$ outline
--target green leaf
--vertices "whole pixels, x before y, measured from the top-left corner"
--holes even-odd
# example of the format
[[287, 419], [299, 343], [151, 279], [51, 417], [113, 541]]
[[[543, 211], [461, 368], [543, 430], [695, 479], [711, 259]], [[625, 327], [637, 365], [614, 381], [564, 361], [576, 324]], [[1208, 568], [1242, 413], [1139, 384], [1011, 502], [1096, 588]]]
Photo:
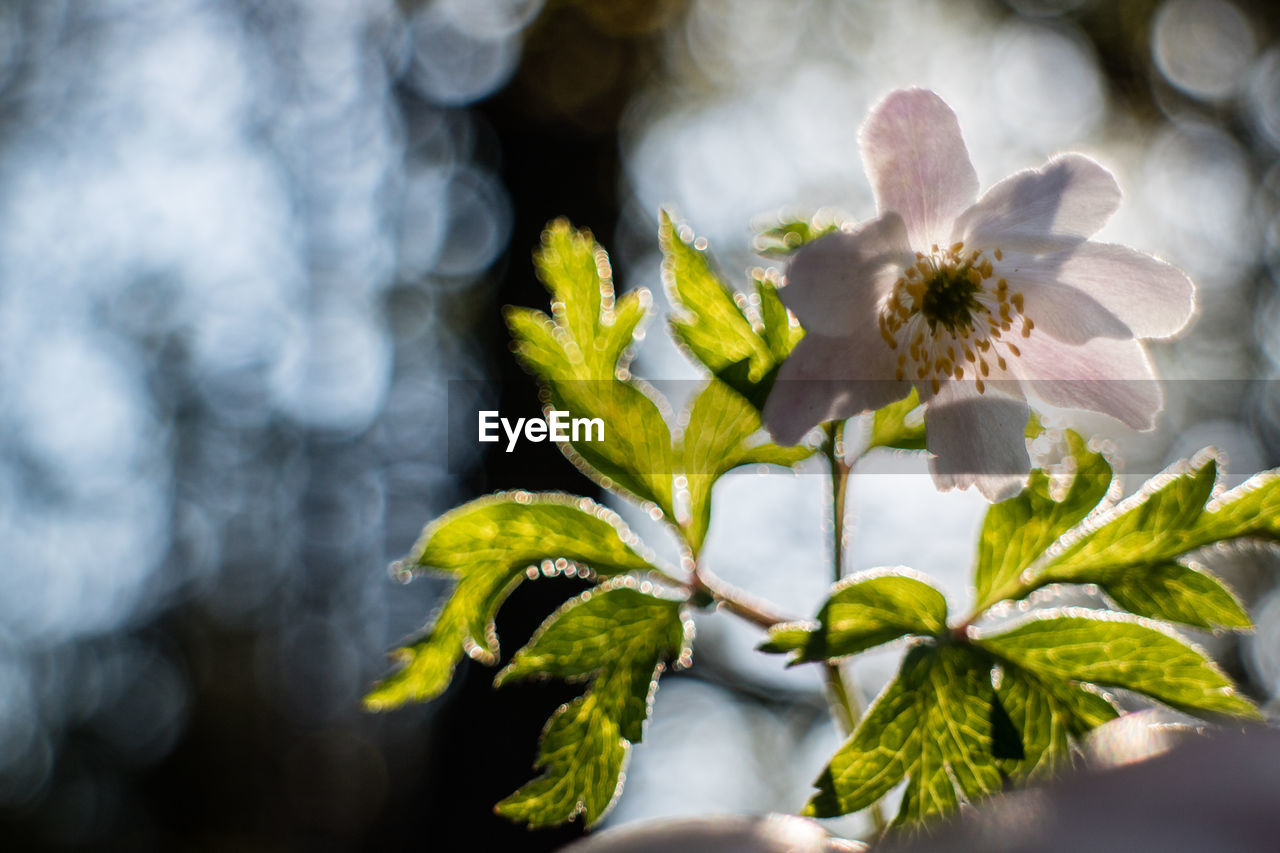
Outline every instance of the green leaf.
[[925, 450], [925, 427], [923, 418], [911, 414], [921, 406], [916, 389], [913, 387], [908, 396], [901, 400], [883, 407], [875, 412], [873, 416], [872, 428], [867, 450], [877, 447], [897, 448], [911, 450]]
[[1005, 663], [1002, 667], [996, 707], [1011, 727], [1016, 749], [1002, 755], [997, 751], [1001, 770], [1014, 781], [1020, 783], [1043, 779], [1071, 765], [1071, 739], [1081, 737], [1091, 729], [1117, 716], [1118, 712], [1104, 697], [1069, 682], [1047, 683], [1030, 671]]
[[1027, 490], [1017, 497], [992, 507], [985, 518], [975, 575], [980, 610], [1004, 598], [1018, 598], [1051, 583], [1097, 584], [1119, 605], [1141, 616], [1208, 629], [1245, 629], [1252, 627], [1247, 614], [1231, 592], [1211, 574], [1179, 564], [1178, 556], [1214, 542], [1249, 536], [1275, 538], [1280, 534], [1280, 478], [1267, 471], [1205, 507], [1218, 477], [1215, 459], [1202, 453], [1199, 462], [1179, 463], [1151, 480], [1137, 493], [1108, 512], [1085, 518], [1107, 491], [1112, 469], [1100, 455], [1087, 450], [1078, 435], [1067, 433], [1078, 468], [1070, 488], [1061, 501], [1053, 501], [1044, 472], [1033, 471]]
[[[873, 415], [871, 431], [867, 444], [863, 452], [879, 447], [909, 450], [926, 450], [926, 430], [922, 408], [917, 391], [914, 386], [905, 398], [878, 409]], [[1034, 438], [1044, 431], [1038, 416], [1033, 410], [1030, 415], [1026, 432], [1027, 438]]]
[[1215, 484], [1217, 469], [1212, 457], [1198, 464], [1180, 463], [1149, 482], [1141, 491], [1105, 516], [1059, 554], [1051, 558], [1036, 575], [1032, 588], [1051, 583], [1093, 583], [1099, 585], [1117, 604], [1141, 616], [1206, 628], [1248, 629], [1251, 625], [1247, 614], [1229, 590], [1214, 576], [1177, 563], [1177, 556], [1213, 542], [1247, 536], [1274, 536], [1277, 525], [1276, 513], [1280, 491], [1274, 476], [1266, 473], [1219, 499], [1208, 512], [1204, 508]]
[[532, 566], [550, 560], [583, 565], [601, 577], [654, 570], [651, 562], [636, 549], [637, 540], [615, 514], [589, 500], [560, 494], [501, 493], [473, 501], [444, 515], [429, 526], [401, 566], [445, 572], [457, 576], [457, 584], [430, 629], [421, 638], [392, 653], [401, 666], [364, 697], [369, 710], [386, 710], [411, 701], [428, 701], [448, 687], [456, 664], [464, 652], [489, 665], [496, 661], [499, 649], [493, 622], [499, 607]]
[[917, 646], [907, 653], [898, 675], [879, 696], [847, 743], [835, 755], [814, 784], [819, 790], [803, 811], [808, 816], [831, 817], [863, 809], [878, 800], [905, 777], [908, 781], [897, 824], [915, 824], [957, 809], [960, 794], [970, 803], [1000, 790], [1001, 778], [993, 750], [991, 710], [994, 699], [989, 658], [964, 644], [939, 646]]
[[782, 447], [770, 443], [761, 436], [761, 417], [759, 411], [725, 384], [713, 377], [694, 400], [677, 452], [687, 482], [688, 498], [688, 516], [684, 524], [688, 544], [696, 553], [703, 543], [710, 521], [712, 488], [717, 479], [731, 469], [748, 464], [776, 464], [789, 467], [812, 455], [815, 448], [802, 446]]
[[607, 256], [587, 231], [577, 231], [562, 219], [547, 226], [541, 248], [535, 255], [535, 266], [552, 297], [552, 316], [528, 308], [508, 307], [504, 314], [512, 333], [518, 358], [543, 382], [548, 407], [569, 412], [571, 418], [603, 421], [603, 440], [582, 440], [558, 444], [575, 466], [604, 487], [654, 504], [673, 517], [672, 486], [673, 463], [670, 432], [663, 414], [666, 403], [653, 390], [629, 379], [627, 369], [636, 332], [648, 313], [650, 302], [648, 291], [635, 291], [615, 301]]
[[895, 571], [877, 570], [851, 576], [837, 584], [819, 612], [817, 626], [807, 630], [791, 624], [775, 627], [760, 649], [767, 652], [795, 652], [791, 664], [836, 658], [857, 653], [908, 635], [938, 635], [946, 630], [947, 605], [941, 592], [924, 580]]
[[566, 458], [602, 487], [656, 506], [671, 519], [675, 516], [672, 480], [675, 462], [671, 447], [671, 435], [663, 414], [647, 393], [629, 381], [546, 381], [551, 408], [570, 412], [571, 417], [600, 418], [604, 424], [604, 441], [567, 442], [559, 445]]
[[[408, 702], [426, 702], [436, 697], [448, 687], [458, 661], [466, 650], [491, 658], [484, 646], [471, 640], [472, 628], [477, 619], [491, 621], [503, 601], [519, 581], [520, 573], [506, 571], [494, 566], [481, 566], [468, 573], [456, 587], [424, 635], [391, 653], [390, 658], [399, 667], [369, 691], [363, 701], [365, 709], [371, 711], [391, 710]], [[486, 642], [491, 639], [491, 631], [484, 631], [481, 638]]]
[[1060, 500], [1054, 498], [1049, 477], [1041, 470], [1032, 470], [1027, 486], [1021, 494], [989, 507], [983, 522], [975, 570], [975, 584], [979, 610], [984, 609], [1004, 597], [1011, 585], [1016, 585], [1021, 573], [1064, 533], [1084, 519], [1107, 493], [1112, 479], [1112, 467], [1101, 454], [1089, 450], [1083, 438], [1069, 430], [1065, 435], [1075, 466], [1075, 473], [1069, 487]]
[[1136, 495], [1124, 502], [1095, 529], [1078, 539], [1052, 560], [1038, 576], [1039, 582], [1101, 583], [1125, 567], [1147, 565], [1166, 561], [1190, 549], [1188, 533], [1199, 517], [1215, 483], [1217, 463], [1210, 458], [1198, 466], [1182, 464], [1153, 479]]
[[1118, 717], [1120, 712], [1110, 696], [1097, 687], [1066, 681], [1051, 681], [1047, 682], [1042, 680], [1041, 684], [1058, 702], [1069, 710], [1071, 717], [1071, 734], [1079, 739], [1093, 729]]
[[581, 814], [589, 827], [598, 822], [619, 794], [630, 745], [639, 741], [664, 661], [686, 657], [691, 629], [681, 615], [680, 602], [649, 595], [642, 586], [615, 583], [585, 593], [553, 614], [496, 679], [496, 685], [533, 676], [552, 676], [572, 681], [591, 679], [586, 694], [558, 710], [548, 722], [541, 739], [536, 767], [544, 773], [495, 806], [498, 813], [536, 827], [564, 823]]
[[1253, 718], [1260, 716], [1252, 704], [1237, 693], [1232, 683], [1205, 654], [1170, 633], [1158, 629], [1155, 624], [1127, 614], [1087, 611], [1066, 611], [1072, 614], [1030, 619], [1008, 631], [978, 640], [977, 644], [1006, 661], [1032, 672], [1045, 681], [1074, 681], [1134, 690], [1182, 711], [1194, 714], [1222, 714]]
[[766, 640], [757, 646], [758, 651], [775, 654], [783, 654], [803, 651], [810, 644], [813, 628], [807, 623], [796, 622], [776, 625], [769, 629]]
[[769, 272], [757, 270], [752, 273], [763, 328], [761, 334], [775, 361], [775, 369], [790, 353], [805, 334], [799, 323], [792, 318], [779, 296], [776, 282]]
[[1207, 629], [1249, 629], [1252, 623], [1237, 599], [1219, 580], [1208, 574], [1175, 562], [1166, 562], [1120, 573], [1101, 584], [1103, 591], [1121, 607], [1140, 616]]
[[1240, 486], [1228, 492], [1213, 502], [1207, 510], [1198, 517], [1186, 535], [1188, 550], [1215, 542], [1245, 537], [1256, 537], [1271, 540], [1280, 539], [1280, 468], [1258, 473]]
[[672, 303], [681, 313], [670, 322], [673, 336], [693, 358], [759, 409], [762, 405], [782, 360], [801, 335], [797, 325], [793, 325], [777, 297], [774, 284], [763, 277], [756, 278], [760, 317], [749, 316], [747, 298], [731, 288], [713, 271], [705, 253], [696, 247], [691, 233], [681, 234], [664, 211], [660, 216], [659, 241], [664, 255], [663, 279]]
[[816, 216], [810, 220], [787, 219], [774, 226], [758, 233], [753, 243], [754, 250], [765, 257], [785, 258], [806, 244], [838, 229], [840, 225], [826, 217]]

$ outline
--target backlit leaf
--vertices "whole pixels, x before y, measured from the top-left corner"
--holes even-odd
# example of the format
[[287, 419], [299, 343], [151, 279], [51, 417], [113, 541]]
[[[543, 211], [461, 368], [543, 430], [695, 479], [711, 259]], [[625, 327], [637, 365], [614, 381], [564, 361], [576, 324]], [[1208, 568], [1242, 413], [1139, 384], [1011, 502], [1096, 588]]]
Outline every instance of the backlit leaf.
[[1092, 504], [1105, 495], [1111, 472], [1103, 457], [1086, 450], [1078, 437], [1068, 433], [1077, 465], [1075, 478], [1062, 501], [1052, 501], [1044, 473], [1033, 470], [1027, 491], [990, 509], [984, 523], [975, 580], [981, 609], [1007, 597], [1020, 597], [1051, 583], [1097, 584], [1120, 606], [1140, 616], [1209, 629], [1249, 629], [1248, 615], [1230, 591], [1210, 573], [1178, 563], [1179, 556], [1214, 542], [1245, 537], [1280, 538], [1280, 480], [1270, 471], [1207, 504], [1217, 478], [1216, 460], [1205, 455], [1199, 462], [1179, 463], [1147, 483], [1139, 492], [1107, 512], [1086, 517]]
[[1188, 532], [1186, 545], [1188, 549], [1220, 541], [1246, 537], [1255, 537], [1273, 540], [1280, 539], [1280, 471], [1274, 469], [1257, 474], [1240, 486], [1220, 496], [1201, 514]]
[[1238, 694], [1231, 682], [1204, 653], [1171, 634], [1157, 628], [1155, 624], [1127, 614], [1089, 611], [1066, 611], [1070, 614], [1031, 619], [1009, 630], [977, 640], [977, 644], [1014, 665], [1029, 670], [1045, 681], [1064, 680], [1134, 690], [1189, 714], [1222, 714], [1255, 718], [1259, 716], [1252, 703]]
[[516, 355], [542, 381], [549, 407], [569, 412], [571, 418], [603, 421], [603, 439], [594, 431], [585, 439], [558, 444], [572, 462], [601, 485], [653, 504], [673, 516], [671, 434], [663, 414], [665, 403], [653, 390], [630, 379], [626, 371], [635, 335], [647, 314], [651, 298], [645, 290], [627, 294], [616, 301], [607, 256], [587, 231], [574, 230], [564, 219], [549, 224], [534, 260], [537, 271], [552, 297], [551, 316], [529, 308], [507, 307], [505, 316], [514, 339]]
[[1166, 561], [1188, 550], [1188, 532], [1202, 513], [1216, 479], [1216, 463], [1211, 457], [1198, 466], [1178, 466], [1152, 480], [1136, 495], [1122, 504], [1105, 522], [1073, 543], [1051, 561], [1039, 577], [1044, 582], [1099, 582], [1122, 567], [1149, 564]]
[[1016, 583], [1020, 574], [1063, 534], [1084, 519], [1106, 494], [1112, 480], [1112, 468], [1102, 455], [1088, 449], [1083, 439], [1075, 433], [1068, 431], [1066, 437], [1075, 466], [1074, 476], [1065, 494], [1058, 500], [1052, 495], [1050, 479], [1043, 470], [1032, 470], [1027, 486], [1021, 494], [990, 507], [985, 516], [980, 537], [975, 572], [975, 583], [979, 609], [998, 601], [1010, 583]]
[[798, 219], [787, 219], [758, 233], [753, 242], [753, 247], [758, 254], [776, 258], [785, 258], [806, 244], [838, 229], [838, 224], [829, 218], [814, 218], [808, 220]]
[[946, 630], [947, 607], [944, 597], [935, 587], [916, 577], [890, 570], [879, 570], [853, 575], [837, 584], [819, 612], [817, 625], [807, 630], [791, 624], [775, 627], [760, 650], [770, 652], [795, 652], [790, 663], [797, 663], [836, 658], [857, 653], [907, 635], [936, 635]]
[[997, 754], [1002, 771], [1018, 783], [1042, 779], [1070, 766], [1072, 755], [1071, 743], [1095, 727], [1117, 716], [1118, 712], [1105, 698], [1073, 683], [1061, 681], [1048, 683], [1030, 671], [1005, 662], [1001, 670], [1000, 686], [997, 691], [997, 710], [1005, 714], [1017, 749]]
[[751, 464], [775, 464], [789, 467], [812, 455], [815, 449], [803, 446], [783, 447], [770, 443], [761, 432], [760, 412], [721, 381], [712, 378], [695, 399], [677, 451], [687, 483], [688, 516], [684, 524], [689, 545], [696, 552], [701, 546], [710, 523], [712, 487], [718, 478], [733, 468]]
[[592, 683], [585, 694], [557, 711], [548, 722], [542, 736], [536, 766], [544, 773], [498, 804], [497, 813], [533, 826], [550, 826], [568, 821], [581, 814], [589, 827], [601, 819], [620, 792], [623, 771], [631, 744], [639, 742], [664, 661], [683, 658], [687, 651], [690, 629], [681, 615], [680, 602], [652, 595], [641, 586], [618, 583], [592, 589], [554, 613], [495, 680], [497, 684], [537, 676], [551, 676], [572, 681], [588, 679]]
[[912, 389], [906, 398], [889, 404], [876, 411], [873, 416], [871, 435], [866, 449], [881, 447], [915, 450], [925, 450], [925, 426], [922, 412], [917, 411], [921, 406], [916, 389]]
[[401, 666], [364, 697], [367, 709], [386, 710], [410, 701], [426, 701], [444, 691], [463, 652], [490, 665], [497, 660], [498, 644], [493, 622], [499, 608], [530, 567], [548, 560], [579, 564], [601, 577], [653, 570], [651, 563], [637, 550], [635, 538], [615, 514], [589, 500], [560, 494], [503, 493], [472, 501], [444, 515], [428, 527], [402, 566], [408, 569], [426, 569], [455, 575], [458, 582], [429, 630], [421, 638], [392, 653]]
[[761, 334], [775, 360], [775, 366], [787, 357], [805, 333], [797, 321], [792, 318], [779, 296], [777, 286], [771, 277], [760, 271], [754, 271], [752, 277], [759, 304], [760, 315], [763, 326]]
[[747, 296], [735, 291], [713, 270], [705, 252], [695, 246], [692, 232], [680, 231], [664, 211], [660, 217], [659, 242], [664, 255], [663, 277], [671, 302], [679, 311], [671, 323], [673, 337], [702, 365], [759, 409], [762, 405], [782, 360], [802, 334], [797, 325], [791, 323], [772, 283], [762, 276], [757, 276], [758, 317], [749, 316]]
[[1209, 574], [1175, 562], [1165, 562], [1118, 572], [1101, 582], [1102, 589], [1122, 608], [1141, 616], [1208, 629], [1246, 629], [1252, 626], [1250, 619], [1236, 598], [1220, 581]]
[[879, 799], [905, 777], [908, 783], [897, 820], [898, 825], [919, 823], [956, 810], [961, 797], [971, 802], [1001, 790], [1001, 778], [993, 751], [991, 708], [994, 698], [989, 657], [966, 645], [918, 646], [907, 653], [899, 673], [872, 706], [851, 738], [835, 755], [815, 783], [819, 790], [806, 807], [804, 815], [830, 817], [863, 809]]

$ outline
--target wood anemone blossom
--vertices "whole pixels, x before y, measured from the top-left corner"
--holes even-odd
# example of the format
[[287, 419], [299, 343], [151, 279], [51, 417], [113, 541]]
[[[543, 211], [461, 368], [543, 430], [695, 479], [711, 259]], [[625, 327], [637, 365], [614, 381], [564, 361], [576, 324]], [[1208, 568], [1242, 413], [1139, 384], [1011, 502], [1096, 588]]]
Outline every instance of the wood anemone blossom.
[[1003, 500], [1021, 489], [1030, 465], [1024, 437], [1030, 395], [1051, 406], [1100, 412], [1137, 429], [1151, 429], [1163, 402], [1154, 373], [1138, 339], [1168, 337], [1186, 326], [1194, 307], [1192, 282], [1177, 268], [1133, 249], [1089, 240], [1119, 207], [1121, 192], [1111, 173], [1079, 153], [1056, 156], [1041, 168], [1014, 173], [978, 197], [978, 182], [953, 111], [932, 91], [913, 89], [894, 92], [873, 108], [859, 135], [861, 153], [877, 202], [877, 217], [811, 242], [792, 255], [781, 296], [808, 332], [783, 366], [764, 410], [764, 424], [780, 443], [795, 443], [814, 425], [874, 410], [905, 396], [914, 384], [923, 402], [934, 483], [941, 489], [976, 487], [989, 501]]

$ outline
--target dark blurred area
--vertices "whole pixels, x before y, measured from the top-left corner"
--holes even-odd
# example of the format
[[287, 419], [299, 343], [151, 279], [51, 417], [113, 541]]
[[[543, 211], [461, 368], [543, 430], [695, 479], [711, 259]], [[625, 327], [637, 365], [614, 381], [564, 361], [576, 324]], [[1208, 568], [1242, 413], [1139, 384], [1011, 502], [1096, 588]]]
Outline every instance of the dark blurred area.
[[[1157, 353], [1164, 368], [1195, 378], [1271, 379], [1280, 367], [1280, 12], [1265, 0], [914, 2], [692, 0], [3, 0], [0, 4], [0, 777], [0, 849], [553, 850], [581, 833], [579, 826], [532, 834], [492, 816], [492, 805], [531, 777], [539, 729], [572, 685], [514, 685], [494, 694], [490, 669], [464, 662], [448, 694], [430, 705], [368, 716], [359, 697], [387, 667], [385, 652], [425, 623], [446, 587], [432, 578], [401, 586], [387, 571], [432, 517], [470, 498], [504, 487], [598, 494], [548, 443], [446, 459], [451, 415], [444, 403], [449, 379], [481, 380], [494, 409], [533, 413], [537, 389], [509, 356], [501, 304], [546, 305], [529, 260], [545, 222], [563, 215], [609, 246], [622, 284], [656, 289], [656, 207], [670, 204], [709, 236], [730, 273], [750, 267], [748, 220], [782, 205], [870, 210], [852, 136], [868, 104], [897, 84], [937, 85], [959, 112], [984, 184], [1068, 147], [1097, 153], [1122, 176], [1128, 214], [1115, 239], [1168, 255], [1197, 279], [1203, 308], [1194, 335]], [[704, 811], [795, 810], [833, 741], [816, 681], [750, 668], [730, 634], [700, 627], [699, 666], [668, 679], [615, 820]], [[1174, 402], [1156, 458], [1213, 442], [1228, 448], [1241, 473], [1280, 464], [1280, 399], [1271, 382], [1250, 382], [1237, 394]], [[1216, 559], [1250, 605], [1259, 631], [1245, 642], [1203, 638], [1256, 698], [1269, 703], [1280, 689], [1280, 606], [1273, 555], [1244, 548]], [[561, 578], [523, 585], [498, 616], [506, 656], [581, 582]], [[680, 379], [679, 368], [656, 345], [641, 352], [642, 374]], [[764, 770], [795, 763], [788, 776], [763, 781]]]

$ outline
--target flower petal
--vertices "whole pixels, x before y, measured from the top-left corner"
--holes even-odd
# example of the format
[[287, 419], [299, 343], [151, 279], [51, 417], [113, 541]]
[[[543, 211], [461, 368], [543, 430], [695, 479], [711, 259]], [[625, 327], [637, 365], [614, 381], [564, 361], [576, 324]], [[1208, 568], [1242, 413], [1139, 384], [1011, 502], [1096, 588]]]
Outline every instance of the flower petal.
[[929, 463], [935, 483], [940, 490], [975, 486], [989, 501], [996, 502], [1016, 495], [1024, 485], [1031, 466], [1025, 438], [1029, 412], [1026, 401], [1016, 394], [1016, 388], [1002, 386], [1001, 392], [989, 384], [981, 395], [971, 381], [952, 381], [944, 384], [925, 409], [927, 449], [935, 455]]
[[859, 135], [864, 166], [874, 191], [879, 212], [895, 211], [903, 217], [912, 246], [919, 250], [927, 250], [933, 244], [945, 241], [957, 216], [972, 204], [977, 195], [978, 181], [963, 140], [956, 115], [938, 95], [922, 88], [894, 91], [873, 108]]
[[893, 379], [896, 365], [895, 356], [878, 335], [871, 321], [862, 326], [866, 333], [843, 337], [827, 337], [810, 332], [802, 339], [782, 366], [763, 411], [763, 424], [779, 444], [795, 444], [814, 426], [835, 419], [841, 419], [881, 407], [906, 396], [910, 388], [909, 383]]
[[898, 214], [890, 212], [861, 224], [856, 230], [828, 234], [799, 249], [793, 256], [787, 269], [787, 286], [779, 291], [780, 298], [797, 316], [807, 331], [828, 335], [843, 335], [860, 325], [873, 330], [879, 302], [890, 290], [903, 269], [916, 260], [909, 246], [903, 220]]
[[[1129, 327], [1135, 337], [1144, 338], [1168, 337], [1183, 329], [1194, 310], [1194, 286], [1185, 274], [1173, 266], [1146, 254], [1119, 245], [1087, 242], [1063, 252], [1037, 257], [1022, 254], [1006, 255], [1000, 273], [1007, 278], [1012, 289], [1017, 290], [1020, 284], [1034, 281], [1051, 286], [1053, 282], [1059, 282], [1085, 293]], [[1039, 316], [1031, 315], [1037, 326], [1042, 322]]]
[[1033, 321], [1035, 330], [1041, 331], [1065, 343], [1079, 345], [1095, 338], [1133, 339], [1134, 335], [1130, 328], [1094, 298], [1083, 291], [1056, 281], [1051, 274], [1044, 279], [1022, 273], [1006, 272], [997, 264], [998, 273], [1009, 281], [1012, 293], [1022, 293], [1024, 304], [1023, 314]]
[[1057, 251], [1083, 241], [1098, 231], [1119, 207], [1122, 192], [1111, 173], [1091, 159], [1080, 154], [1070, 153], [1051, 159], [1043, 168], [1015, 173], [991, 187], [976, 203], [959, 216], [948, 242], [962, 241], [972, 248], [1010, 250], [1034, 253]]
[[1082, 346], [1072, 346], [1043, 335], [1034, 336], [1021, 348], [1021, 356], [1011, 361], [1010, 368], [1022, 381], [1025, 390], [1050, 405], [1098, 412], [1116, 418], [1134, 429], [1150, 429], [1162, 407], [1162, 393], [1151, 366], [1140, 344], [1132, 340], [1096, 339]]

